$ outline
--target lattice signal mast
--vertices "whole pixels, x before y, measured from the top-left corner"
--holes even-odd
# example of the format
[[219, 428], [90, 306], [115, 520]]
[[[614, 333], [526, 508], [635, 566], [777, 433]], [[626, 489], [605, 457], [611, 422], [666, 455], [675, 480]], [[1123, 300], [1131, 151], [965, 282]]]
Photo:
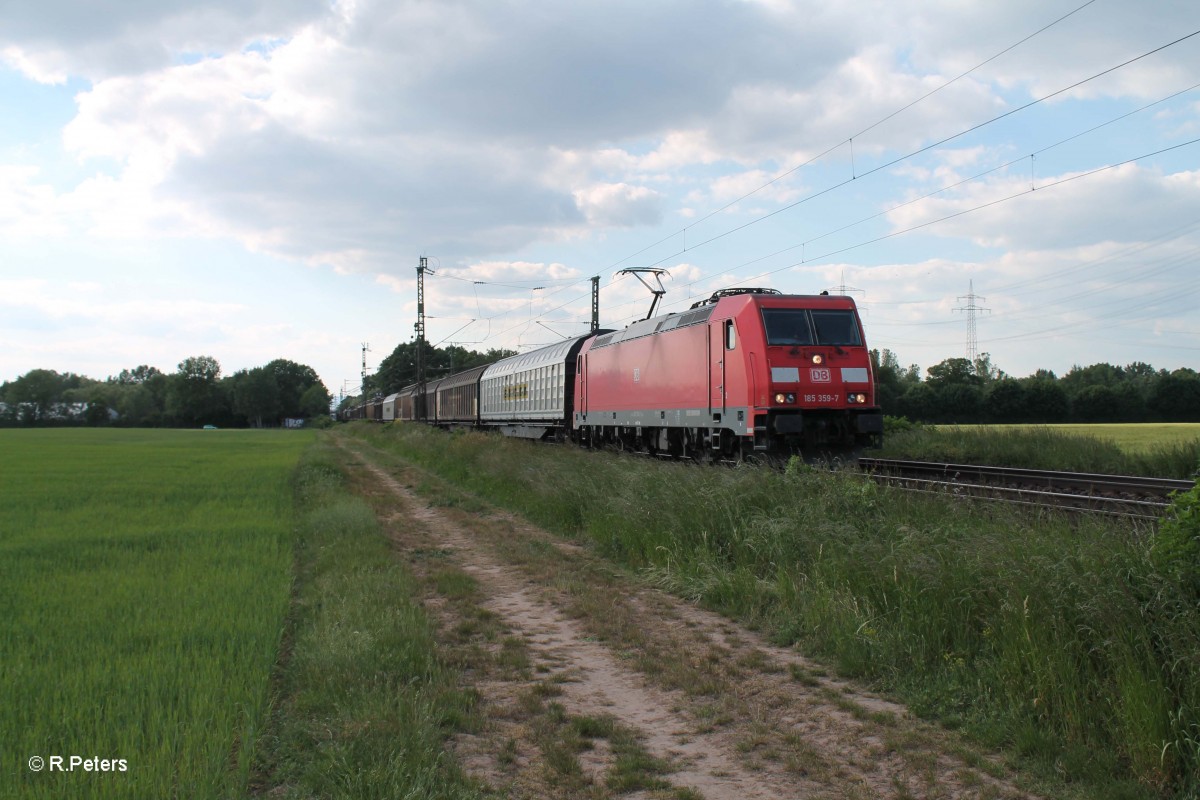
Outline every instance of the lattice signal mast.
[[968, 359], [973, 365], [978, 356], [978, 345], [976, 323], [976, 312], [988, 312], [991, 310], [977, 305], [975, 301], [985, 301], [987, 298], [973, 294], [973, 279], [969, 284], [969, 295], [957, 297], [960, 302], [966, 300], [968, 305], [953, 310], [966, 312], [967, 318], [967, 336], [966, 351]]
[[427, 419], [427, 410], [425, 404], [426, 380], [424, 359], [425, 337], [424, 277], [426, 273], [435, 274], [433, 270], [428, 267], [428, 257], [421, 256], [417, 268], [417, 321], [415, 325], [416, 333], [416, 356], [417, 390], [414, 400], [414, 418], [421, 420]]
[[599, 330], [599, 276], [592, 276], [591, 281], [591, 332], [594, 333]]
[[365, 401], [366, 385], [365, 380], [368, 371], [367, 364], [366, 355], [370, 350], [369, 345], [366, 341], [361, 344], [362, 359], [361, 370], [361, 379], [360, 390], [362, 391]]

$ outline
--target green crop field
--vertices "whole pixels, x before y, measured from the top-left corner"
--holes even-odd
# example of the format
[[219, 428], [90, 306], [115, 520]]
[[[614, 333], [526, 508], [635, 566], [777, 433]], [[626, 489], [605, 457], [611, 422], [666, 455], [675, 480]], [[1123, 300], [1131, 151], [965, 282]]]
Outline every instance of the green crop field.
[[1012, 429], [1044, 428], [1065, 433], [1111, 441], [1124, 450], [1131, 452], [1146, 451], [1159, 446], [1170, 446], [1183, 441], [1200, 439], [1200, 423], [1123, 423], [1119, 424], [1063, 424], [980, 426], [999, 430]]
[[1200, 463], [1200, 425], [1187, 423], [1178, 424], [1150, 423], [1146, 424], [1080, 425], [994, 425], [926, 426], [892, 432], [885, 439], [882, 457], [1053, 470], [1151, 476], [1182, 479], [1193, 478]]
[[96, 797], [145, 798], [234, 796], [245, 793], [254, 741], [264, 724], [270, 678], [285, 622], [292, 576], [292, 494], [289, 481], [302, 450], [314, 439], [307, 432], [95, 430], [0, 430], [0, 730], [4, 731], [0, 798]]
[[1125, 451], [1145, 451], [1158, 446], [1169, 446], [1185, 440], [1200, 440], [1200, 423], [1125, 423], [1123, 424], [1076, 424], [1048, 425], [1047, 427], [1067, 433], [1088, 436], [1113, 441]]

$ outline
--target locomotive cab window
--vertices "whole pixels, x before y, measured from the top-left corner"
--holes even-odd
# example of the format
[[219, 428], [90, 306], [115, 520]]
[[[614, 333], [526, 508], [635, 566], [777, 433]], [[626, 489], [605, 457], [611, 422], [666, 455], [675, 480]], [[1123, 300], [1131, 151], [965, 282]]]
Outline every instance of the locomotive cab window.
[[734, 325], [733, 320], [728, 320], [724, 322], [725, 338], [725, 350], [734, 350], [736, 346], [736, 331]]
[[862, 342], [860, 336], [856, 318], [853, 312], [848, 310], [812, 310], [811, 315], [817, 336], [817, 343], [823, 345], [861, 346]]
[[807, 311], [803, 309], [777, 309], [763, 308], [762, 312], [768, 345], [782, 345], [786, 346], [809, 345], [814, 344]]

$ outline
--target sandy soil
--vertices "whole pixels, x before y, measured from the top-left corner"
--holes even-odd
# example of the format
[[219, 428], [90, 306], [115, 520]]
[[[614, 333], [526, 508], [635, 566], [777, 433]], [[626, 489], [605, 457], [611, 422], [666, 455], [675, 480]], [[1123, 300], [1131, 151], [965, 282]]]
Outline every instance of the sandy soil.
[[[468, 659], [467, 678], [478, 693], [485, 721], [479, 734], [458, 736], [453, 748], [464, 769], [498, 792], [513, 797], [702, 797], [711, 800], [755, 800], [762, 798], [1022, 798], [1032, 796], [1013, 785], [998, 760], [978, 754], [954, 735], [916, 720], [905, 708], [837, 679], [792, 649], [776, 647], [726, 618], [695, 607], [611, 566], [580, 545], [563, 542], [517, 517], [475, 501], [432, 506], [412, 488], [429, 477], [355, 443], [359, 469], [368, 470], [374, 502], [400, 555], [438, 552], [437, 562], [471, 575], [478, 587], [476, 604], [504, 630], [510, 648], [520, 645], [528, 668], [503, 671], [485, 669]], [[609, 785], [618, 759], [606, 739], [597, 738], [577, 757], [582, 774], [573, 782], [558, 781], [537, 738], [537, 717], [527, 698], [541, 690], [570, 718], [610, 716], [634, 731], [643, 749], [670, 766], [662, 778], [670, 787], [624, 793]], [[431, 592], [425, 604], [445, 632], [464, 624], [463, 607]], [[428, 559], [413, 558], [414, 569], [429, 571]]]

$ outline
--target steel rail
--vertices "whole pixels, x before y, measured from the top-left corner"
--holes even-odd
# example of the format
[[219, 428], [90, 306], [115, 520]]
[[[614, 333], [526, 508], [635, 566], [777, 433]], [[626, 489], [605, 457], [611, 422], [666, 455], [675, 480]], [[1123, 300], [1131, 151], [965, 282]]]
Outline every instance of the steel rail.
[[1192, 489], [1194, 481], [1133, 476], [1112, 475], [884, 459], [861, 458], [857, 464], [875, 480], [909, 491], [947, 494], [1077, 512], [1112, 514], [1140, 519], [1158, 519], [1170, 504], [1168, 498], [1172, 492]]
[[1117, 490], [1143, 493], [1155, 496], [1165, 496], [1174, 491], [1189, 491], [1196, 483], [1192, 480], [1043, 470], [888, 459], [859, 458], [859, 467], [868, 471], [915, 475], [937, 475], [984, 484], [988, 478], [1009, 481], [1020, 481], [1052, 488], [1057, 487]]
[[1143, 500], [1100, 495], [1083, 495], [972, 483], [939, 481], [921, 478], [893, 476], [874, 473], [870, 478], [900, 490], [977, 500], [984, 500], [1080, 513], [1096, 513], [1145, 520], [1158, 520], [1169, 505], [1166, 501]]

